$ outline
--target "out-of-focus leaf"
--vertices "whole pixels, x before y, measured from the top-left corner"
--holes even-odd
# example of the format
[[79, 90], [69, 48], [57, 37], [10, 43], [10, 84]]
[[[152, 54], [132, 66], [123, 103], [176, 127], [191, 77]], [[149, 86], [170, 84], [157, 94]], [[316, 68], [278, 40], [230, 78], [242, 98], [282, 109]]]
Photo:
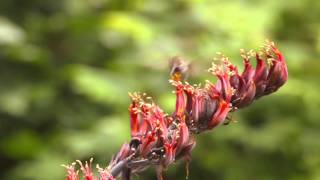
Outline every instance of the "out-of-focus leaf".
[[18, 44], [24, 41], [25, 37], [25, 33], [24, 33], [23, 29], [11, 22], [7, 18], [3, 17], [0, 16], [0, 45], [11, 45]]
[[151, 42], [153, 37], [153, 33], [151, 24], [139, 17], [134, 14], [125, 13], [121, 12], [110, 12], [105, 15], [102, 24], [103, 29], [101, 37], [102, 37], [102, 41], [106, 46], [110, 47], [117, 46], [121, 44], [130, 42], [130, 38], [139, 45], [146, 45]]
[[126, 84], [122, 83], [120, 78], [112, 75], [108, 73], [103, 70], [81, 65], [73, 65], [68, 68], [68, 72], [70, 77], [72, 88], [75, 93], [81, 94], [86, 96], [92, 100], [101, 103], [107, 103], [115, 105], [124, 104], [122, 103], [127, 102], [127, 92], [125, 88]]
[[19, 159], [24, 159], [29, 158], [36, 157], [43, 147], [43, 144], [38, 136], [31, 131], [26, 130], [24, 131], [18, 132], [5, 140], [1, 142], [1, 148], [4, 153], [8, 156], [12, 158]]

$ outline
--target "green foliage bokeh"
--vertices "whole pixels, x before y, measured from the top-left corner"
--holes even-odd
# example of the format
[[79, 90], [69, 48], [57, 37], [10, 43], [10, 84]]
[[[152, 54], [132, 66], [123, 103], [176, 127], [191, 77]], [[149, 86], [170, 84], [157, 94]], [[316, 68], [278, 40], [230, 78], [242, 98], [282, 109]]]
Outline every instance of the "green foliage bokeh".
[[[260, 180], [287, 179], [299, 180], [309, 179], [320, 180], [320, 98], [318, 94], [320, 89], [319, 77], [320, 67], [320, 1], [308, 0], [279, 1], [245, 0], [78, 0], [1, 0], [0, 5], [0, 179], [9, 180], [55, 180], [65, 178], [65, 169], [59, 165], [70, 163], [77, 159], [86, 160], [94, 156], [94, 162], [106, 166], [112, 155], [117, 152], [122, 143], [129, 140], [129, 117], [127, 111], [130, 101], [126, 92], [138, 91], [146, 92], [168, 113], [172, 112], [174, 105], [174, 96], [168, 81], [168, 58], [179, 55], [193, 62], [190, 83], [200, 83], [207, 79], [215, 80], [206, 71], [215, 56], [215, 52], [222, 52], [231, 58], [232, 62], [241, 66], [240, 49], [257, 49], [268, 38], [274, 40], [287, 59], [289, 74], [288, 83], [277, 92], [256, 102], [247, 108], [232, 115], [239, 122], [220, 127], [197, 137], [197, 145], [193, 153], [189, 179]], [[167, 169], [166, 179], [185, 179], [185, 166], [182, 161]], [[133, 179], [155, 179], [155, 174], [151, 169]]]

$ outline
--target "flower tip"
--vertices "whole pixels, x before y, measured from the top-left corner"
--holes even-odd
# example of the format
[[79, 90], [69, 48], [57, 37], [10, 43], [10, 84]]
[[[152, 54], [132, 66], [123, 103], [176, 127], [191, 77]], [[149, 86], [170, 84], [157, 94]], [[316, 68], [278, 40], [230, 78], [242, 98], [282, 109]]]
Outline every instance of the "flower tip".
[[267, 45], [275, 46], [275, 43], [269, 39], [266, 39], [265, 42]]
[[76, 160], [77, 163], [81, 166], [82, 166], [82, 162], [80, 160]]

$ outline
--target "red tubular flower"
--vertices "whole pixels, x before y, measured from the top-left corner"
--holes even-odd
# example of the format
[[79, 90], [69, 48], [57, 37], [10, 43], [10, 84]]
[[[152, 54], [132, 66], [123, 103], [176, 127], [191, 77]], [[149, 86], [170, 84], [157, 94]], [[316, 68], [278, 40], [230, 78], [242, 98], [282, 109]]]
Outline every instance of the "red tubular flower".
[[[112, 159], [108, 167], [104, 169], [97, 167], [101, 180], [115, 180], [116, 177], [121, 175], [124, 180], [130, 180], [131, 174], [142, 171], [152, 165], [156, 167], [157, 175], [158, 180], [162, 180], [163, 170], [175, 161], [181, 158], [185, 159], [189, 163], [191, 159], [191, 152], [196, 143], [194, 135], [212, 129], [225, 122], [230, 112], [248, 106], [256, 99], [274, 92], [280, 88], [287, 80], [288, 76], [288, 71], [284, 58], [280, 52], [271, 41], [267, 43], [263, 51], [254, 53], [253, 51], [246, 53], [242, 52], [244, 67], [243, 73], [238, 73], [237, 67], [230, 63], [229, 59], [223, 55], [220, 59], [220, 63], [214, 65], [208, 70], [218, 78], [216, 83], [206, 82], [204, 87], [198, 86], [193, 86], [187, 83], [182, 83], [189, 65], [180, 58], [174, 58], [171, 63], [170, 82], [175, 87], [176, 99], [176, 105], [175, 109], [171, 115], [167, 115], [144, 94], [135, 93], [129, 94], [132, 100], [129, 110], [130, 116], [131, 140], [129, 144], [125, 143], [117, 154]], [[84, 165], [79, 160], [78, 162], [86, 180], [92, 180], [94, 179], [91, 167], [92, 160]], [[75, 163], [70, 166], [65, 166], [67, 169], [67, 180], [78, 180], [78, 171], [75, 171]], [[250, 61], [254, 56], [257, 62], [255, 68], [251, 65]]]
[[223, 64], [219, 65], [213, 64], [211, 68], [209, 70], [213, 75], [217, 76], [218, 80], [215, 85], [212, 89], [216, 95], [218, 95], [227, 102], [230, 102], [232, 97], [233, 91], [233, 90], [230, 83], [229, 76], [231, 72], [229, 68], [229, 66], [231, 66], [229, 61], [227, 57], [222, 56], [221, 60]]
[[186, 107], [186, 103], [184, 95], [184, 85], [179, 81], [170, 81], [176, 88], [176, 92], [175, 90], [176, 96], [176, 109], [174, 115], [177, 118], [182, 121], [184, 120]]
[[66, 180], [76, 180], [80, 179], [78, 177], [78, 171], [75, 170], [75, 167], [76, 163], [72, 163], [71, 165], [61, 165], [67, 169], [67, 173]]
[[93, 159], [91, 158], [89, 162], [89, 163], [86, 161], [84, 166], [81, 161], [77, 160], [77, 161], [80, 165], [81, 168], [80, 168], [83, 173], [86, 180], [94, 180], [94, 178], [92, 170], [92, 163]]
[[161, 163], [162, 166], [166, 167], [170, 164], [174, 162], [175, 158], [175, 153], [174, 144], [172, 143], [165, 143], [164, 146], [165, 154], [163, 156], [163, 161]]
[[180, 153], [187, 145], [188, 147], [188, 143], [190, 142], [189, 138], [190, 136], [187, 125], [183, 122], [182, 121], [179, 125], [179, 127], [178, 136], [176, 141], [176, 145], [175, 150], [176, 148], [176, 153]]
[[139, 124], [138, 109], [137, 100], [135, 96], [131, 94], [129, 94], [132, 99], [132, 103], [129, 108], [130, 116], [130, 121], [131, 133], [131, 137], [135, 137], [138, 136], [139, 130]]
[[100, 175], [100, 180], [117, 180], [111, 175], [110, 170], [111, 169], [105, 168], [107, 169], [100, 168], [98, 164], [97, 167], [97, 168]]

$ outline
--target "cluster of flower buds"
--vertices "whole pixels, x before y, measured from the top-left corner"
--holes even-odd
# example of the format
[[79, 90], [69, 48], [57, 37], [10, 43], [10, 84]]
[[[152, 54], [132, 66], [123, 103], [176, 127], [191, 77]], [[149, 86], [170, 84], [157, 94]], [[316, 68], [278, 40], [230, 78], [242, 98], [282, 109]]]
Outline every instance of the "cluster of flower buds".
[[[286, 64], [284, 58], [280, 52], [275, 46], [273, 42], [267, 42], [262, 51], [258, 52], [251, 51], [247, 52], [242, 51], [241, 54], [243, 58], [244, 68], [243, 72], [239, 74], [237, 67], [232, 64], [227, 57], [221, 55], [218, 64], [213, 63], [209, 71], [210, 72], [217, 77], [217, 82], [214, 84], [207, 80], [204, 86], [205, 87], [193, 86], [186, 82], [184, 85], [181, 81], [171, 80], [171, 82], [176, 88], [176, 110], [173, 116], [180, 118], [185, 117], [185, 121], [191, 133], [199, 133], [203, 131], [211, 129], [222, 123], [228, 123], [229, 118], [228, 116], [229, 112], [248, 106], [256, 99], [274, 92], [285, 83], [288, 77], [288, 73]], [[250, 60], [255, 56], [256, 64], [256, 69], [251, 65]], [[172, 77], [179, 77], [179, 75], [173, 74]], [[176, 73], [181, 73], [178, 71], [173, 71]]]
[[[79, 172], [75, 167], [77, 164], [78, 163], [83, 174], [84, 179], [87, 180], [96, 180], [96, 177], [95, 179], [94, 174], [92, 168], [92, 163], [93, 159], [91, 158], [89, 163], [86, 161], [84, 165], [83, 164], [81, 161], [77, 160], [77, 163], [75, 162], [70, 165], [61, 165], [67, 169], [67, 173], [66, 180], [79, 180]], [[115, 179], [111, 174], [109, 168], [111, 167], [109, 167], [105, 169], [99, 167], [99, 165], [97, 165], [97, 167], [99, 174], [100, 175], [99, 180], [115, 180]]]
[[[283, 56], [279, 50], [275, 46], [273, 42], [267, 42], [262, 52], [255, 53], [251, 51], [247, 53], [242, 51], [242, 56], [244, 60], [244, 64], [245, 68], [241, 75], [238, 73], [237, 68], [229, 64], [227, 65], [232, 75], [230, 77], [230, 83], [235, 92], [232, 97], [232, 106], [236, 108], [241, 108], [249, 105], [256, 99], [274, 92], [285, 83], [288, 77], [288, 73], [286, 64]], [[256, 68], [253, 68], [250, 63], [250, 59], [254, 56], [256, 60]]]
[[[248, 53], [242, 52], [243, 61], [245, 66], [243, 72], [239, 74], [237, 68], [231, 63], [227, 57], [221, 56], [218, 64], [213, 64], [209, 71], [217, 77], [217, 82], [214, 84], [207, 80], [204, 86], [191, 85], [182, 81], [186, 76], [186, 72], [189, 65], [179, 58], [175, 58], [171, 63], [171, 76], [170, 83], [175, 87], [176, 101], [176, 107], [174, 112], [170, 115], [164, 113], [159, 106], [155, 105], [151, 99], [144, 94], [138, 93], [129, 94], [132, 100], [129, 110], [130, 115], [131, 141], [123, 145], [117, 155], [113, 157], [109, 165], [106, 169], [98, 168], [102, 180], [111, 180], [121, 175], [124, 180], [129, 180], [132, 173], [137, 173], [142, 171], [151, 166], [155, 166], [157, 173], [157, 179], [162, 180], [162, 173], [168, 166], [178, 159], [183, 158], [188, 162], [191, 160], [191, 152], [195, 145], [195, 140], [194, 135], [213, 128], [221, 124], [226, 124], [230, 118], [228, 117], [229, 113], [238, 109], [249, 105], [256, 99], [274, 92], [285, 83], [288, 77], [287, 67], [284, 58], [273, 42], [267, 42], [262, 51], [258, 52], [249, 51]], [[87, 180], [93, 179], [91, 168], [91, 162], [84, 165], [78, 162], [84, 175]], [[67, 180], [78, 180], [78, 172], [75, 172], [74, 163], [70, 166], [66, 166], [68, 173]], [[256, 66], [255, 68], [249, 63], [253, 56], [256, 60]]]

